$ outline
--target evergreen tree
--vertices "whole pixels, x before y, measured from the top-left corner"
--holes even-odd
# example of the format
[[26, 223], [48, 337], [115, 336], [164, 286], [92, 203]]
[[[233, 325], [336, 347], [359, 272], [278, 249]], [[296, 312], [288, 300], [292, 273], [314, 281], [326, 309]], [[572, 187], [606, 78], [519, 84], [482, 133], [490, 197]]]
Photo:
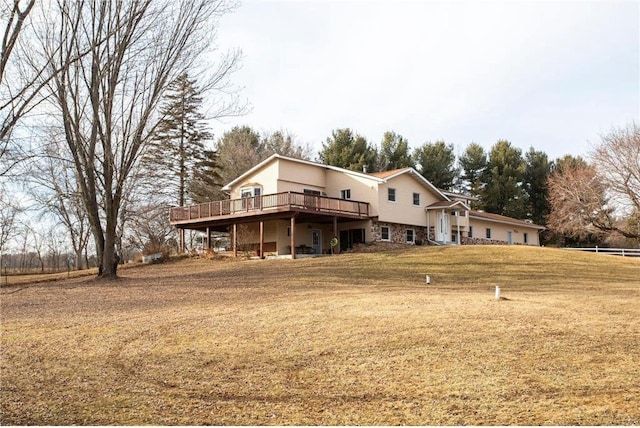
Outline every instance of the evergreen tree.
[[250, 127], [246, 126], [237, 126], [224, 133], [222, 137], [217, 141], [216, 148], [218, 155], [219, 165], [221, 166], [220, 173], [222, 183], [228, 183], [269, 156], [271, 154], [268, 150], [260, 135]]
[[438, 141], [434, 143], [427, 142], [414, 150], [413, 158], [421, 175], [431, 182], [435, 186], [441, 189], [451, 190], [459, 174], [459, 170], [455, 165], [455, 156], [453, 144], [448, 145], [443, 141]]
[[393, 132], [385, 132], [383, 138], [378, 154], [377, 171], [386, 171], [414, 166], [414, 162], [410, 154], [409, 149], [408, 141], [400, 135]]
[[488, 162], [486, 181], [482, 194], [482, 206], [488, 212], [521, 219], [526, 217], [525, 195], [523, 185], [524, 173], [526, 166], [520, 149], [512, 146], [510, 142], [500, 139], [491, 149]]
[[548, 197], [548, 187], [547, 182], [552, 169], [552, 165], [545, 153], [531, 148], [525, 155], [526, 166], [524, 174], [524, 188], [526, 195], [527, 217], [537, 224], [542, 225], [546, 224], [550, 209]]
[[187, 74], [183, 73], [174, 81], [170, 85], [164, 99], [164, 104], [161, 110], [162, 118], [157, 126], [154, 138], [142, 161], [155, 191], [164, 192], [168, 199], [181, 206], [188, 204], [187, 191], [196, 165], [204, 160], [205, 148], [206, 141], [212, 138], [204, 123], [204, 116], [198, 111], [202, 105], [202, 99], [195, 80], [189, 79]]
[[225, 199], [226, 195], [221, 189], [223, 183], [220, 174], [220, 166], [218, 160], [219, 156], [214, 150], [205, 150], [202, 155], [201, 159], [195, 163], [192, 174], [192, 177], [189, 183], [188, 192], [193, 203], [201, 203]]
[[374, 172], [376, 169], [377, 153], [376, 149], [371, 146], [364, 137], [358, 135], [354, 135], [349, 128], [345, 128], [332, 131], [332, 136], [323, 143], [323, 148], [319, 155], [320, 161], [325, 164], [339, 167], [355, 171], [361, 171]]
[[483, 147], [476, 143], [471, 143], [466, 149], [463, 155], [460, 157], [459, 162], [462, 172], [461, 176], [463, 183], [462, 190], [470, 195], [480, 199], [480, 201], [472, 203], [472, 208], [477, 210], [481, 205], [481, 199], [484, 186], [486, 182], [487, 166], [487, 155]]

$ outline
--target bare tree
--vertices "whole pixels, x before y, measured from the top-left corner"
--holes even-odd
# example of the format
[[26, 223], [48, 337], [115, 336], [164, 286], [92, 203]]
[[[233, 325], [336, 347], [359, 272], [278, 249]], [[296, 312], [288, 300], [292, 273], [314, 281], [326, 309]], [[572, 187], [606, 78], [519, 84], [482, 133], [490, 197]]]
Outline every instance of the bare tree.
[[640, 230], [637, 225], [640, 224], [640, 128], [635, 122], [625, 128], [612, 130], [609, 134], [602, 137], [602, 141], [595, 149], [592, 154], [593, 161], [597, 168], [599, 178], [606, 187], [620, 214], [628, 219], [627, 225], [619, 228], [618, 232], [627, 238], [640, 238]]
[[17, 204], [10, 200], [8, 196], [2, 187], [0, 187], [0, 253], [3, 253], [6, 249], [7, 244], [11, 238], [15, 236], [17, 232], [17, 223], [18, 215], [22, 209]]
[[73, 163], [63, 158], [65, 154], [56, 136], [52, 133], [48, 139], [44, 155], [29, 165], [28, 173], [24, 174], [24, 179], [29, 185], [29, 192], [31, 196], [38, 205], [41, 211], [51, 214], [57, 223], [63, 226], [67, 233], [75, 258], [74, 264], [77, 269], [81, 269], [85, 266], [84, 255], [91, 234], [87, 216], [84, 209], [74, 169]]
[[[202, 0], [183, 2], [141, 0], [124, 2], [59, 0], [56, 19], [59, 30], [56, 37], [41, 38], [43, 49], [52, 55], [56, 51], [54, 69], [59, 70], [49, 86], [65, 132], [66, 145], [75, 170], [80, 194], [91, 228], [100, 265], [99, 276], [115, 277], [117, 269], [116, 241], [120, 210], [130, 181], [138, 165], [141, 155], [151, 138], [159, 120], [158, 113], [159, 102], [169, 83], [182, 73], [192, 68], [204, 53], [208, 53], [215, 34], [216, 18], [230, 10], [231, 6], [225, 1]], [[90, 53], [73, 62], [85, 49]]]
[[561, 171], [551, 174], [548, 181], [549, 193], [549, 202], [551, 210], [547, 224], [550, 229], [558, 233], [579, 238], [583, 238], [609, 229], [613, 223], [613, 210], [607, 205], [606, 188], [596, 174], [596, 168], [592, 165], [576, 165], [563, 168]]

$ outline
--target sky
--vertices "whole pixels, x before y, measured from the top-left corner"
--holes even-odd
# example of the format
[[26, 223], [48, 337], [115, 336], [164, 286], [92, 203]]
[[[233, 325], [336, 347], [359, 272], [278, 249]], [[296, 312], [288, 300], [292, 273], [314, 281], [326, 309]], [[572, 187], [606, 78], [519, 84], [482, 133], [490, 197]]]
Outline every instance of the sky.
[[504, 138], [525, 152], [531, 147], [545, 152], [553, 159], [567, 154], [587, 156], [591, 148], [600, 141], [602, 135], [640, 119], [640, 1], [356, 1], [245, 1], [233, 13], [222, 17], [217, 40], [221, 50], [239, 48], [243, 53], [242, 68], [234, 74], [231, 81], [243, 88], [241, 95], [251, 104], [248, 114], [212, 123], [216, 137], [236, 125], [248, 125], [260, 132], [289, 131], [299, 145], [310, 144], [315, 156], [333, 130], [348, 127], [378, 146], [385, 131], [394, 131], [407, 139], [412, 148], [440, 140], [453, 144], [458, 155], [474, 141], [489, 150], [496, 141]]

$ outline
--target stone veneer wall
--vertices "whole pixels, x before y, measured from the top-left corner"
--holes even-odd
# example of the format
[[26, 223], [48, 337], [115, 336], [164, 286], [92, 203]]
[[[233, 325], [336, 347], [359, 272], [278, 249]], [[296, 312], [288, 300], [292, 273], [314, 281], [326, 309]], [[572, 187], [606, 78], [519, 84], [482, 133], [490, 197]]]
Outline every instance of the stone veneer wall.
[[[413, 229], [415, 234], [415, 241], [418, 243], [426, 244], [426, 227], [422, 227], [410, 225], [372, 221], [371, 234], [375, 242], [389, 243], [397, 243], [406, 244], [406, 229]], [[381, 227], [385, 227], [385, 226], [390, 228], [390, 241], [381, 241]]]

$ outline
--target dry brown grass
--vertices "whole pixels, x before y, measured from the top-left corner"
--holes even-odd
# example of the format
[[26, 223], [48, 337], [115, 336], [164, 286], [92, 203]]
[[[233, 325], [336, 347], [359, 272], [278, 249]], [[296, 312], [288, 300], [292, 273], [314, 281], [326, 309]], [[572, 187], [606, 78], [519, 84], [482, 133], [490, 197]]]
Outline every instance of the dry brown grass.
[[[318, 259], [250, 261], [192, 259], [124, 271], [122, 279], [105, 283], [81, 277], [42, 285], [1, 288], [1, 424], [233, 424], [237, 425], [340, 424], [396, 425], [401, 424], [500, 424], [623, 425], [640, 424], [640, 260], [559, 250], [516, 247], [432, 247], [373, 254], [352, 254]], [[506, 300], [494, 301], [493, 285], [499, 284]], [[430, 287], [424, 284], [425, 273], [433, 278]]]

